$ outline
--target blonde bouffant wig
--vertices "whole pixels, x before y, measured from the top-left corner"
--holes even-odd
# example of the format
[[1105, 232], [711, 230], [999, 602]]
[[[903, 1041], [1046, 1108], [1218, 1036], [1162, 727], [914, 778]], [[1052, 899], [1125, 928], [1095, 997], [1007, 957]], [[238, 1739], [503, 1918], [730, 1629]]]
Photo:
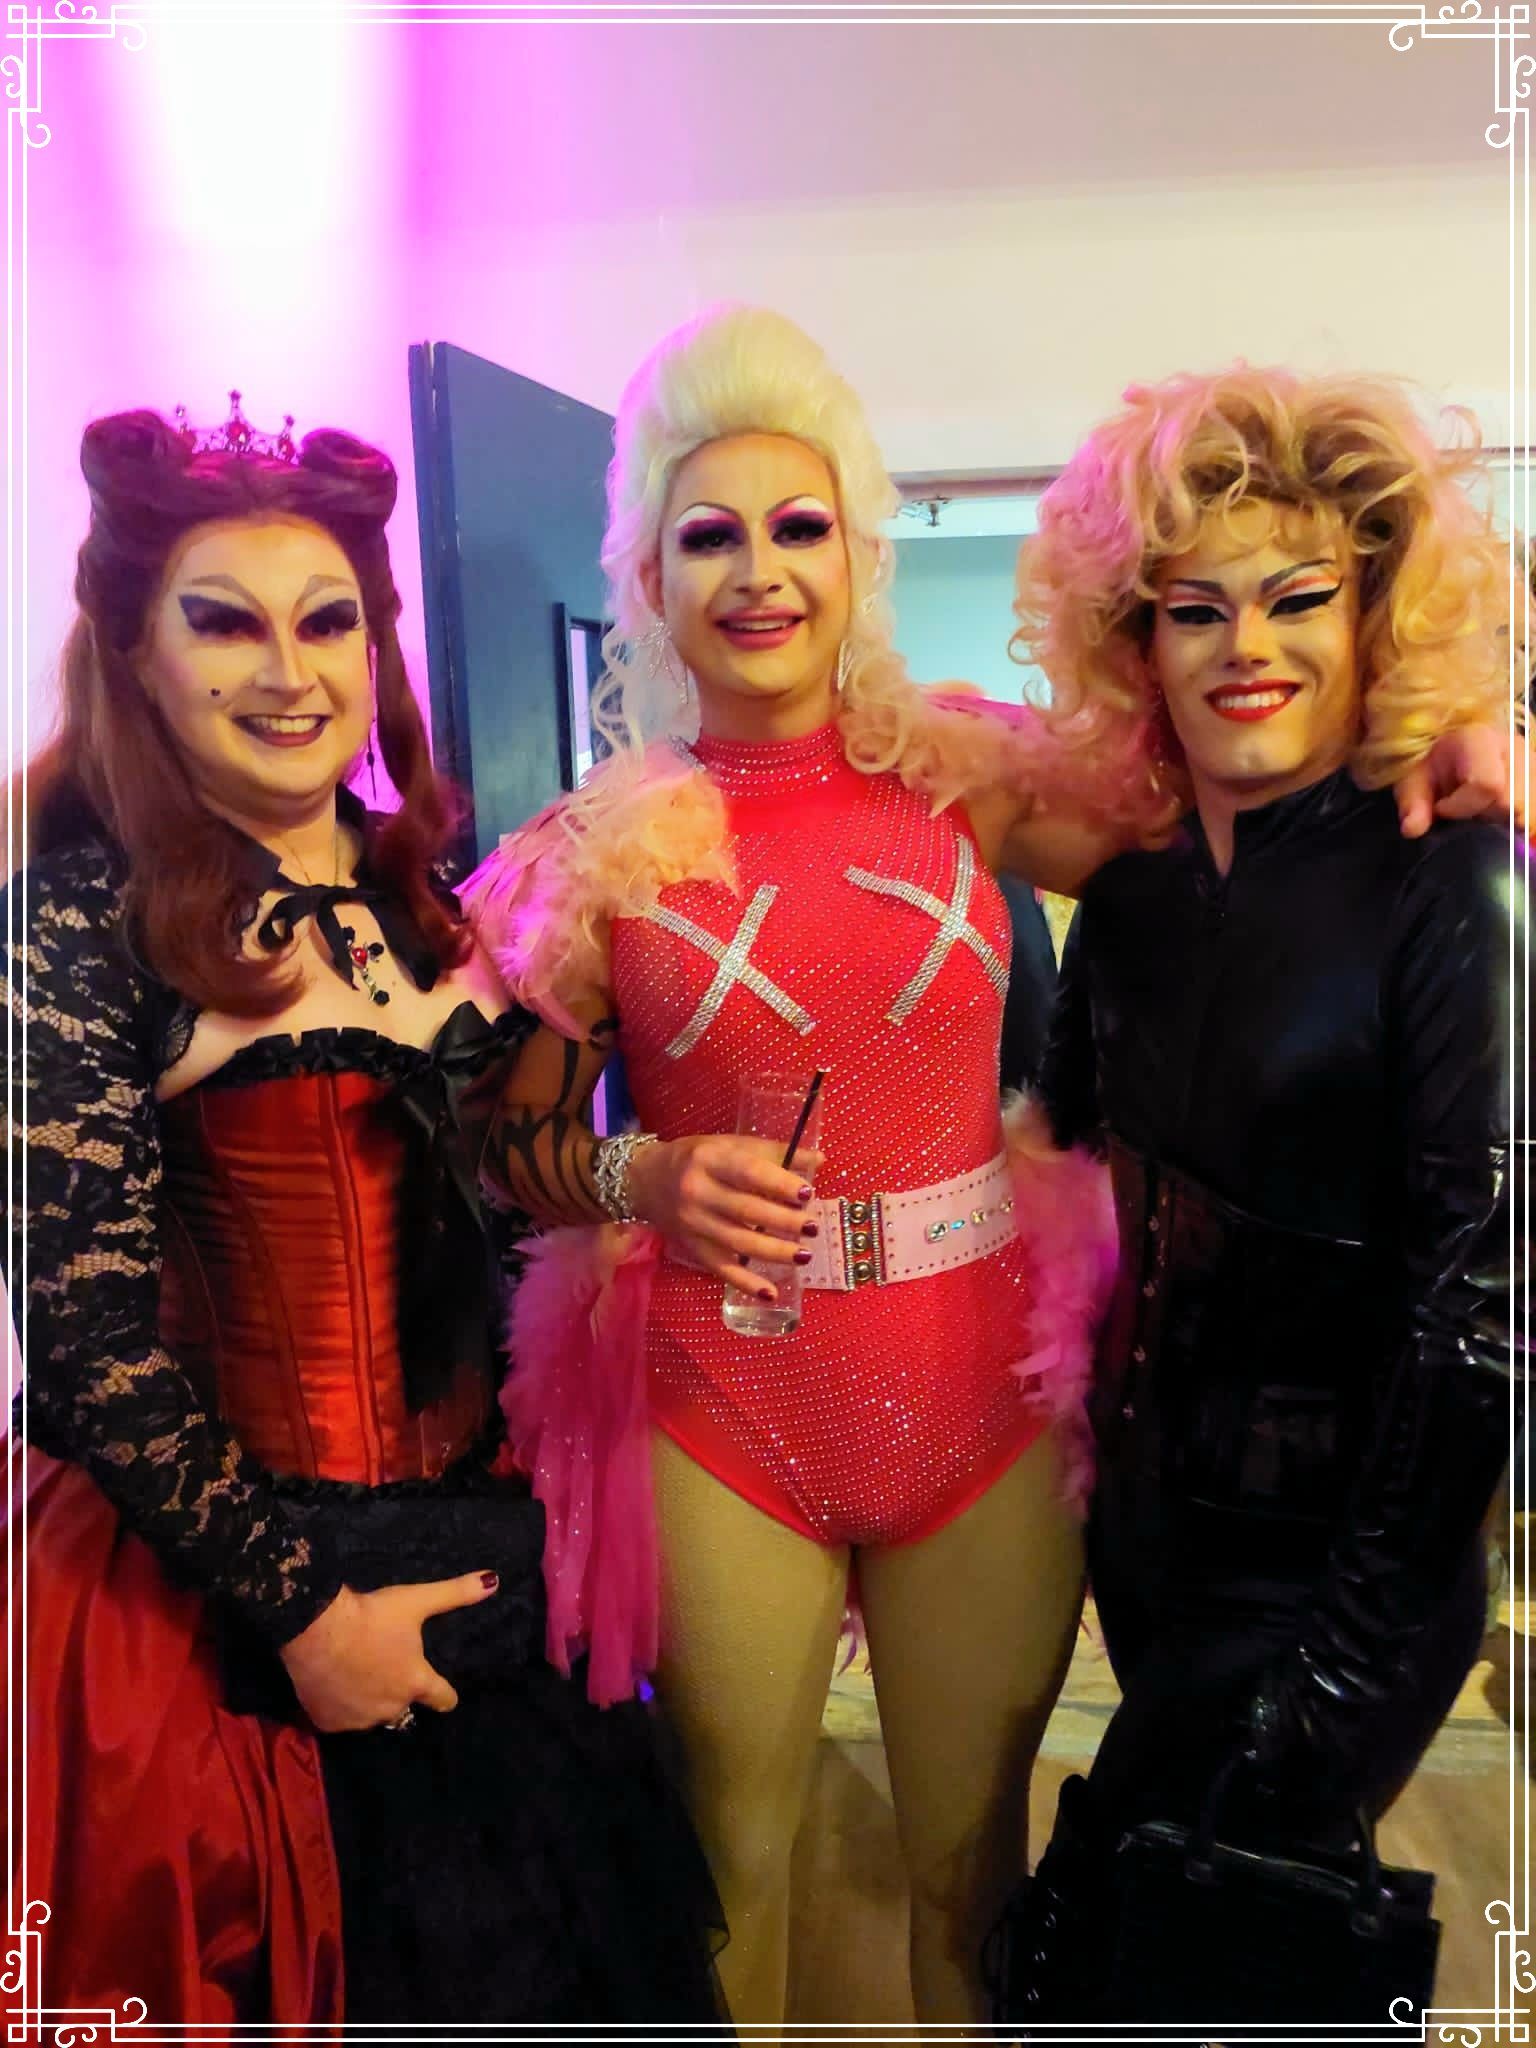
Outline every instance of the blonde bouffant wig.
[[782, 314], [728, 304], [710, 309], [667, 336], [635, 372], [618, 405], [603, 552], [613, 624], [603, 642], [604, 673], [593, 697], [593, 724], [611, 749], [575, 790], [524, 830], [466, 886], [514, 993], [572, 1036], [581, 1034], [570, 1005], [606, 987], [606, 928], [615, 917], [643, 914], [670, 883], [698, 879], [737, 884], [728, 822], [719, 789], [674, 745], [697, 732], [698, 708], [676, 653], [645, 596], [641, 571], [659, 555], [665, 505], [679, 464], [706, 443], [746, 434], [783, 435], [818, 452], [830, 469], [849, 557], [850, 601], [835, 715], [847, 760], [865, 774], [893, 772], [937, 808], [1004, 784], [1028, 802], [1059, 800], [1147, 832], [1170, 808], [1151, 771], [1141, 724], [1129, 720], [1100, 735], [1094, 718], [1048, 730], [1038, 714], [1014, 708], [1006, 722], [949, 707], [915, 685], [894, 645], [888, 590], [893, 554], [883, 530], [899, 502], [857, 397], [814, 341]]
[[[893, 644], [894, 621], [887, 595], [894, 554], [883, 530], [900, 503], [858, 398], [818, 345], [787, 317], [766, 309], [727, 304], [707, 310], [666, 337], [638, 368], [620, 400], [608, 484], [608, 525], [601, 559], [610, 584], [613, 625], [604, 642], [605, 676], [594, 698], [594, 722], [616, 750], [635, 752], [659, 736], [692, 737], [698, 718], [675, 661], [657, 657], [657, 619], [642, 590], [640, 568], [659, 553], [662, 517], [671, 481], [683, 459], [708, 442], [752, 433], [786, 436], [815, 450], [831, 469], [849, 556], [850, 618], [844, 642], [838, 720], [849, 761], [869, 774], [892, 770], [943, 806], [998, 779], [999, 735], [987, 722], [936, 705], [911, 679]], [[1131, 748], [1093, 758], [1041, 731], [1017, 747], [1052, 793], [1078, 798], [1110, 814], [1137, 820], [1147, 805], [1144, 767]]]
[[819, 453], [832, 473], [848, 547], [851, 596], [844, 688], [850, 702], [857, 699], [871, 667], [890, 663], [892, 622], [885, 595], [892, 555], [881, 529], [900, 503], [857, 398], [814, 341], [787, 318], [765, 309], [727, 305], [712, 308], [667, 336], [636, 370], [619, 403], [608, 483], [608, 524], [601, 557], [611, 590], [613, 626], [605, 643], [606, 676], [599, 707], [611, 737], [639, 741], [692, 724], [696, 714], [683, 704], [673, 665], [655, 660], [653, 636], [659, 623], [641, 588], [640, 571], [660, 550], [663, 512], [673, 477], [683, 460], [707, 443], [737, 435], [772, 434], [794, 439]]
[[1040, 663], [1053, 689], [1048, 720], [1104, 730], [1154, 716], [1158, 692], [1148, 664], [1156, 570], [1192, 547], [1205, 515], [1255, 501], [1273, 506], [1277, 522], [1307, 514], [1354, 556], [1360, 580], [1358, 651], [1363, 713], [1350, 768], [1363, 787], [1388, 784], [1424, 755], [1443, 732], [1469, 722], [1505, 723], [1510, 717], [1506, 546], [1463, 488], [1481, 461], [1475, 421], [1458, 411], [1456, 445], [1438, 446], [1402, 385], [1381, 377], [1312, 376], [1239, 365], [1214, 375], [1183, 374], [1126, 391], [1125, 409], [1091, 434], [1041, 500], [1038, 534], [1020, 552], [1015, 649]]

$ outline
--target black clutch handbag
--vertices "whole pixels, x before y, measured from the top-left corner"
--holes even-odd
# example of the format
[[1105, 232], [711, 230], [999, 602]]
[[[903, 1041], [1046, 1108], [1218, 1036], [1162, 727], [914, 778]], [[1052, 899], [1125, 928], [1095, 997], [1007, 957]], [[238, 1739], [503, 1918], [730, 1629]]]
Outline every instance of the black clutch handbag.
[[1106, 1918], [1111, 1947], [1101, 1987], [1105, 2017], [1219, 2028], [1223, 2023], [1380, 2025], [1384, 2038], [1418, 2023], [1432, 1999], [1440, 1929], [1432, 1915], [1433, 1874], [1381, 1866], [1369, 1819], [1357, 1815], [1358, 1843], [1350, 1852], [1287, 1855], [1229, 1845], [1216, 1839], [1217, 1815], [1236, 1765], [1220, 1773], [1196, 1827], [1147, 1822], [1123, 1836], [1112, 1860]]
[[[298, 1492], [283, 1488], [284, 1516], [338, 1562], [345, 1585], [362, 1594], [390, 1585], [426, 1583], [475, 1571], [496, 1571], [499, 1589], [484, 1601], [428, 1618], [421, 1631], [427, 1659], [455, 1687], [505, 1684], [520, 1667], [543, 1655], [545, 1614], [542, 1568], [544, 1510], [522, 1483], [477, 1472], [464, 1478], [375, 1490], [317, 1486]], [[291, 1721], [302, 1718], [282, 1661], [249, 1628], [227, 1618], [221, 1630], [220, 1646], [228, 1701], [234, 1709]]]

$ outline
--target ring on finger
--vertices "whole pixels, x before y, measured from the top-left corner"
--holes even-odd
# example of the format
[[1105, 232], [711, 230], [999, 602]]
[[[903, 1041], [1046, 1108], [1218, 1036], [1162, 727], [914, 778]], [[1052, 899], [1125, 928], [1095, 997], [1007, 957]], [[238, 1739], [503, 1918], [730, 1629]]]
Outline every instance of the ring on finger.
[[414, 1725], [415, 1717], [414, 1705], [408, 1703], [396, 1716], [382, 1723], [382, 1728], [389, 1732], [404, 1733]]

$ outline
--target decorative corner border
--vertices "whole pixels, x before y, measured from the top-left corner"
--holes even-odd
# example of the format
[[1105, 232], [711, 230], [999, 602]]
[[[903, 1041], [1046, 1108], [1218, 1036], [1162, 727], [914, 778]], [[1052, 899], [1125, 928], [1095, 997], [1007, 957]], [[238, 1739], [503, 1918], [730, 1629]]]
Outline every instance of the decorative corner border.
[[[1532, 0], [1423, 0], [1409, 8], [1373, 0], [1231, 0], [1227, 10], [1203, 0], [1125, 0], [1114, 9], [1094, 0], [1014, 0], [931, 0], [918, 10], [910, 0], [646, 0], [473, 0], [463, 8], [442, 0], [309, 0], [369, 26], [439, 28], [644, 21], [655, 25], [734, 24], [899, 26], [912, 17], [1003, 25], [1042, 22], [1125, 29], [1200, 20], [1203, 26], [1380, 24], [1393, 50], [1406, 53], [1418, 42], [1476, 40], [1493, 45], [1492, 118], [1483, 131], [1488, 147], [1511, 152], [1511, 404], [1529, 373], [1529, 308], [1519, 281], [1529, 278], [1529, 106], [1536, 56], [1530, 51]], [[5, 566], [8, 720], [26, 686], [26, 531], [27, 155], [52, 143], [44, 109], [43, 45], [57, 42], [115, 41], [132, 53], [146, 48], [148, 26], [185, 11], [182, 1], [7, 0], [0, 70], [6, 137], [6, 302], [8, 355], [3, 422], [7, 447]], [[76, 2044], [139, 2039], [149, 2014], [142, 1998], [128, 1998], [121, 2010], [52, 2008], [42, 2004], [42, 1933], [52, 1915], [47, 1901], [31, 1899], [10, 1929], [0, 1979], [7, 2042]], [[1484, 1909], [1495, 1930], [1494, 2004], [1488, 2008], [1391, 2008], [1404, 2039], [1483, 2048], [1483, 2042], [1529, 2044], [1531, 2007], [1515, 2001], [1536, 1992], [1528, 1935], [1507, 1899]], [[791, 2038], [853, 2042], [915, 2038], [915, 2030], [851, 2025], [782, 2030]], [[270, 18], [271, 0], [222, 0], [226, 14]], [[294, 2042], [291, 2029], [240, 2027], [241, 2041]], [[13, 1590], [24, 1545], [12, 1520], [7, 1529], [7, 1562]], [[588, 2039], [673, 2039], [670, 2029], [635, 2027]], [[388, 2038], [462, 2039], [453, 2029], [418, 2025]], [[201, 2028], [156, 2023], [154, 2038], [198, 2038]], [[1515, 248], [1515, 223], [1526, 233], [1524, 251]], [[1348, 2039], [1311, 2030], [1301, 2039]], [[1169, 2029], [1164, 2038], [1189, 2038], [1187, 2029]], [[1137, 2038], [1154, 2040], [1161, 2030], [1140, 2029]]]

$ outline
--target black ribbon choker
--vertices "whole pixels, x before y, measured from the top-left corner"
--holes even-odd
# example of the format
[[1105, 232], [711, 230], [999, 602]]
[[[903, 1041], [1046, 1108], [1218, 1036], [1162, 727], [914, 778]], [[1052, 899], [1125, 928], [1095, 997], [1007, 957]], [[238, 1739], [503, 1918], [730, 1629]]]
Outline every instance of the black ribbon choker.
[[355, 961], [351, 929], [342, 927], [336, 914], [337, 905], [348, 903], [377, 905], [383, 902], [383, 892], [376, 888], [356, 885], [295, 884], [279, 871], [275, 882], [289, 891], [276, 902], [258, 927], [257, 940], [266, 951], [278, 951], [293, 942], [298, 924], [313, 916], [336, 972], [351, 986], [356, 986]]

